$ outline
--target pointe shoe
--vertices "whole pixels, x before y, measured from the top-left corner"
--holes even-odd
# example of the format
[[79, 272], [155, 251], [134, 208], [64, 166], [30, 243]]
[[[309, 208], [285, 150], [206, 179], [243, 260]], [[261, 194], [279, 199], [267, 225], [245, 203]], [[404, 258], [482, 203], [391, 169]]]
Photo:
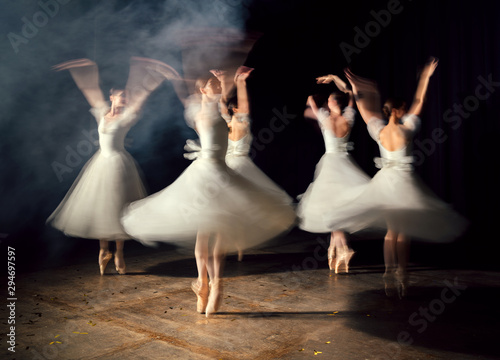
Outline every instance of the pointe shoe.
[[103, 276], [107, 265], [108, 263], [111, 259], [113, 255], [108, 251], [100, 250], [99, 254], [98, 265], [99, 263], [100, 272], [101, 276]]
[[340, 265], [343, 264], [344, 266], [344, 270], [347, 274], [349, 271], [349, 264], [350, 260], [355, 253], [352, 249], [348, 248], [347, 248], [338, 256], [337, 257], [335, 263], [335, 273], [338, 274], [339, 272]]
[[396, 290], [395, 281], [395, 275], [394, 271], [386, 270], [386, 271], [383, 276], [385, 286], [385, 290], [386, 296], [391, 297], [395, 296], [397, 292]]
[[193, 281], [191, 284], [191, 288], [193, 291], [197, 296], [197, 312], [203, 314], [201, 313], [205, 313], [207, 306], [208, 302], [209, 290], [208, 286], [205, 282], [205, 286], [200, 285], [198, 281]]
[[332, 246], [331, 245], [328, 249], [328, 262], [329, 268], [330, 270], [334, 270], [336, 261], [335, 250], [336, 249]]
[[122, 251], [117, 251], [115, 254], [115, 268], [117, 272], [121, 275], [127, 274], [126, 273], [126, 267]]
[[345, 272], [348, 273], [349, 271], [349, 263], [351, 259], [355, 253], [352, 249], [349, 248], [346, 253], [345, 256], [344, 262], [345, 268]]
[[409, 277], [407, 271], [398, 269], [395, 274], [395, 281], [397, 289], [397, 293], [400, 300], [407, 296], [408, 292]]
[[205, 313], [207, 318], [208, 317], [217, 312], [220, 306], [220, 305], [222, 298], [222, 283], [220, 279], [216, 279], [216, 280], [211, 281], [209, 285], [210, 287], [210, 293], [208, 298], [208, 302]]

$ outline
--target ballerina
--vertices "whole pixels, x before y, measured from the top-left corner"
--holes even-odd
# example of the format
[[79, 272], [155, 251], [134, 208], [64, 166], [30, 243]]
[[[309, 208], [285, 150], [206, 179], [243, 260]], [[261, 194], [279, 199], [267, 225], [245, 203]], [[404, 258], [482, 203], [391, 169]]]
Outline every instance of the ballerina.
[[52, 226], [62, 231], [67, 235], [80, 238], [99, 239], [100, 249], [98, 260], [101, 275], [104, 274], [106, 266], [113, 256], [109, 249], [109, 241], [115, 241], [115, 269], [120, 274], [126, 274], [126, 268], [123, 252], [125, 239], [129, 239], [120, 222], [120, 214], [125, 204], [140, 199], [146, 195], [138, 166], [132, 157], [124, 148], [125, 136], [138, 119], [138, 114], [148, 95], [158, 87], [165, 77], [149, 69], [152, 63], [151, 59], [132, 57], [129, 78], [125, 89], [110, 89], [111, 108], [107, 103], [99, 86], [99, 77], [96, 63], [88, 59], [78, 59], [65, 62], [53, 67], [55, 71], [69, 70], [73, 79], [91, 106], [91, 112], [97, 121], [99, 137], [99, 149], [85, 165], [62, 201], [47, 220]]
[[404, 102], [390, 99], [384, 103], [383, 112], [389, 119], [388, 123], [382, 120], [379, 91], [373, 82], [355, 75], [349, 69], [344, 73], [351, 84], [358, 108], [371, 136], [379, 145], [381, 157], [374, 160], [380, 169], [357, 199], [344, 206], [344, 213], [331, 220], [331, 224], [343, 225], [352, 232], [365, 228], [376, 227], [387, 229], [384, 241], [384, 254], [385, 270], [384, 277], [386, 294], [391, 297], [397, 293], [400, 298], [407, 295], [409, 280], [407, 269], [409, 254], [410, 237], [431, 241], [451, 241], [461, 234], [465, 229], [467, 221], [430, 191], [412, 170], [411, 141], [420, 124], [420, 115], [430, 79], [439, 63], [432, 57], [421, 73], [413, 102], [408, 111]]
[[[222, 277], [224, 260], [228, 253], [242, 248], [255, 246], [290, 229], [295, 222], [295, 214], [292, 208], [282, 204], [281, 199], [262, 191], [259, 187], [228, 168], [225, 161], [228, 139], [228, 128], [219, 111], [218, 86], [217, 81], [205, 82], [204, 88], [199, 88], [201, 104], [186, 100], [185, 116], [189, 125], [193, 127], [200, 137], [201, 150], [198, 156], [174, 182], [164, 189], [144, 199], [131, 203], [127, 208], [121, 220], [125, 230], [135, 238], [146, 244], [162, 241], [175, 243], [182, 246], [190, 246], [190, 240], [196, 239], [195, 250], [198, 278], [191, 286], [197, 297], [197, 311], [208, 316], [218, 311], [222, 294]], [[245, 239], [236, 243], [236, 239]]]
[[349, 272], [349, 262], [355, 252], [348, 246], [345, 232], [338, 228], [332, 228], [327, 225], [325, 213], [332, 210], [343, 211], [338, 205], [345, 201], [358, 195], [371, 178], [360, 169], [348, 152], [352, 147], [352, 143], [348, 142], [349, 137], [355, 118], [352, 93], [338, 77], [333, 75], [318, 77], [316, 82], [324, 84], [334, 81], [340, 91], [332, 92], [328, 99], [328, 109], [318, 106], [311, 95], [308, 99], [308, 103], [321, 128], [325, 144], [325, 153], [317, 164], [313, 181], [301, 197], [297, 209], [297, 214], [300, 220], [299, 227], [304, 230], [317, 233], [331, 232], [328, 253], [328, 263], [330, 269], [338, 273], [342, 263], [344, 272]]
[[[251, 147], [252, 142], [250, 110], [250, 105], [247, 87], [247, 80], [251, 73], [255, 69], [244, 66], [240, 66], [237, 70], [234, 79], [234, 83], [237, 95], [229, 96], [226, 72], [219, 70], [210, 70], [221, 83], [221, 105], [220, 107], [221, 115], [226, 121], [229, 128], [228, 141], [228, 147], [226, 155], [226, 162], [229, 167], [236, 172], [261, 187], [263, 191], [269, 192], [282, 199], [283, 204], [292, 206], [293, 199], [261, 170], [255, 164], [249, 156], [249, 152]], [[241, 261], [243, 257], [243, 253], [240, 249], [238, 252], [238, 260]]]
[[[195, 251], [194, 249], [198, 275], [197, 280], [191, 283], [191, 288], [197, 297], [197, 312], [204, 313], [208, 316], [216, 312], [220, 305], [222, 294], [222, 285], [221, 278], [226, 255], [225, 251], [221, 245], [223, 233], [218, 232], [208, 231], [199, 228], [196, 234]], [[172, 83], [175, 91], [178, 97], [185, 109], [185, 115], [187, 123], [196, 130], [196, 119], [201, 113], [202, 107], [207, 107], [210, 101], [214, 101], [221, 98], [221, 91], [226, 88], [222, 86], [218, 78], [213, 77], [200, 77], [195, 82], [195, 93], [190, 95], [187, 89], [186, 82], [180, 78], [172, 79]], [[183, 156], [190, 160], [196, 160], [201, 153], [202, 148], [199, 142], [192, 140], [187, 140], [185, 147], [186, 152]], [[238, 254], [242, 253], [241, 247], [238, 247]], [[158, 66], [159, 71], [162, 72], [162, 66]], [[166, 77], [170, 71], [167, 67]], [[219, 100], [219, 110], [221, 110], [220, 104], [222, 100]], [[209, 293], [211, 296], [209, 302]]]

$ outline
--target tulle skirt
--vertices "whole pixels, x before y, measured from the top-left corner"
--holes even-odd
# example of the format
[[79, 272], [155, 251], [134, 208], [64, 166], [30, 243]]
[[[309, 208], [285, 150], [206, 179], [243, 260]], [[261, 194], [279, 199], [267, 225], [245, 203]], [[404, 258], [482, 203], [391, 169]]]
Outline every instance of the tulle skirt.
[[228, 168], [223, 161], [213, 159], [199, 158], [192, 163], [170, 186], [146, 198], [132, 203], [125, 209], [122, 219], [122, 223], [126, 231], [136, 239], [147, 245], [152, 245], [156, 242], [167, 242], [182, 246], [192, 246], [198, 232], [223, 234], [223, 249], [229, 252], [256, 246], [290, 229], [295, 224], [295, 213], [292, 207], [283, 201], [282, 197], [270, 194]]
[[273, 181], [247, 156], [226, 156], [226, 162], [228, 167], [260, 187], [264, 190], [281, 198], [284, 203], [292, 204], [293, 200], [290, 196]]
[[330, 227], [340, 227], [350, 232], [354, 232], [365, 229], [388, 229], [408, 235], [417, 240], [433, 242], [451, 242], [464, 232], [468, 224], [467, 220], [452, 209], [452, 207], [441, 200], [411, 171], [404, 171], [389, 167], [384, 167], [377, 173], [355, 200], [344, 204], [342, 212], [331, 212], [326, 215]]
[[146, 196], [146, 192], [142, 182], [138, 166], [130, 154], [124, 151], [114, 153], [110, 156], [104, 156], [99, 149], [90, 160], [86, 163], [63, 200], [47, 220], [54, 227], [62, 231], [69, 236], [93, 239], [122, 240], [131, 238], [124, 230], [120, 221], [121, 214], [125, 205]]
[[334, 227], [336, 225], [330, 223], [330, 218], [335, 219], [339, 216], [335, 213], [343, 214], [343, 205], [359, 196], [370, 179], [356, 163], [348, 153], [325, 153], [317, 164], [313, 181], [309, 186], [304, 194], [300, 196], [300, 201], [297, 208], [297, 215], [299, 219], [299, 227], [306, 231], [316, 233], [324, 233], [342, 229]]

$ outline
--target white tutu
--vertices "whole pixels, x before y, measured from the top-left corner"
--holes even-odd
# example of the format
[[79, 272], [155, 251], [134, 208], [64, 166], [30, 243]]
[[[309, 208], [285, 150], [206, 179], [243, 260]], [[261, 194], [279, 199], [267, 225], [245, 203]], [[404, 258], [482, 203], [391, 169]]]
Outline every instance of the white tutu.
[[358, 196], [364, 190], [365, 186], [371, 178], [363, 172], [348, 153], [325, 153], [316, 166], [314, 179], [300, 199], [297, 209], [297, 216], [300, 218], [299, 227], [306, 231], [316, 233], [324, 233], [343, 229], [332, 227], [329, 223], [329, 216], [335, 217], [334, 213], [343, 213], [343, 205]]
[[[325, 214], [325, 218], [331, 227], [340, 227], [350, 232], [373, 228], [390, 229], [421, 240], [434, 241], [452, 241], [464, 231], [467, 225], [467, 221], [433, 193], [413, 172], [412, 157], [408, 155], [411, 151], [410, 145], [396, 151], [388, 151], [380, 144], [379, 133], [385, 125], [382, 120], [372, 119], [368, 124], [369, 131], [372, 136], [378, 142], [382, 157], [376, 159], [376, 163], [381, 169], [364, 188], [357, 198], [343, 205], [343, 211]], [[415, 116], [408, 116], [403, 118], [403, 123], [409, 120], [408, 126], [414, 131], [418, 128], [419, 119]]]
[[235, 113], [232, 117], [221, 115], [229, 123], [234, 122], [246, 124], [246, 134], [238, 140], [234, 140], [228, 139], [228, 148], [226, 154], [226, 162], [228, 166], [236, 172], [260, 187], [262, 189], [282, 198], [283, 203], [288, 204], [293, 204], [293, 199], [273, 181], [249, 158], [249, 153], [253, 138], [250, 132], [251, 120], [249, 114], [241, 113]]
[[468, 222], [448, 205], [435, 196], [427, 186], [411, 171], [403, 171], [390, 167], [384, 167], [373, 178], [358, 198], [343, 207], [343, 213], [328, 214], [328, 220], [331, 226], [341, 226], [349, 232], [354, 232], [365, 229], [390, 229], [421, 240], [440, 241], [444, 242], [455, 240], [465, 229]]
[[170, 242], [185, 246], [191, 246], [198, 232], [216, 232], [225, 234], [223, 246], [227, 252], [256, 246], [290, 229], [296, 219], [292, 207], [285, 205], [280, 197], [270, 194], [228, 168], [224, 161], [227, 144], [227, 126], [219, 115], [215, 114], [208, 118], [209, 125], [204, 126], [199, 119], [196, 124], [203, 148], [197, 158], [171, 185], [159, 192], [131, 204], [124, 213], [122, 223], [127, 232], [145, 244], [160, 241]]
[[[129, 153], [124, 150], [123, 145], [124, 139], [135, 117], [125, 117], [110, 124], [105, 124], [103, 119], [99, 121], [100, 148], [85, 165], [70, 189], [60, 204], [46, 221], [69, 236], [82, 238], [116, 240], [124, 240], [130, 238], [126, 233], [120, 223], [121, 212], [126, 204], [139, 199], [146, 195], [137, 164]], [[97, 119], [102, 119], [106, 111], [105, 109], [97, 110], [92, 110]]]
[[280, 198], [284, 204], [293, 204], [293, 199], [273, 181], [247, 156], [232, 156], [230, 157], [226, 157], [226, 164], [237, 173], [251, 181], [265, 191]]
[[[358, 196], [370, 179], [355, 162], [348, 152], [352, 145], [348, 141], [349, 133], [342, 137], [336, 137], [328, 125], [329, 112], [322, 107], [318, 112], [318, 120], [321, 126], [326, 152], [316, 166], [314, 180], [309, 186], [304, 194], [300, 196], [300, 201], [297, 208], [297, 214], [300, 220], [299, 227], [309, 232], [324, 233], [343, 229], [331, 227], [327, 216], [335, 216], [335, 212], [343, 213], [343, 205]], [[346, 107], [342, 113], [351, 128], [354, 124], [355, 112], [352, 107]]]
[[248, 157], [252, 141], [252, 136], [250, 132], [250, 118], [248, 114], [237, 113], [233, 115], [232, 121], [247, 123], [247, 133], [240, 140], [234, 140], [228, 139], [228, 147], [225, 160], [228, 166], [236, 172], [260, 187], [264, 191], [268, 192], [276, 196], [280, 197], [285, 204], [293, 204], [293, 199], [273, 181]]

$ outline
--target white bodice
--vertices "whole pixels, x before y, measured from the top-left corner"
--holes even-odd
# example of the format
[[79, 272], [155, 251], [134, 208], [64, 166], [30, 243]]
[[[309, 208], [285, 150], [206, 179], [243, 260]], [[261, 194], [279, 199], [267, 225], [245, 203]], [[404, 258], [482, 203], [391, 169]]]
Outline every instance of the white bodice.
[[115, 120], [111, 122], [107, 122], [105, 119], [105, 115], [109, 112], [109, 108], [105, 107], [100, 109], [93, 108], [89, 111], [94, 115], [98, 124], [99, 144], [102, 155], [106, 157], [112, 156], [116, 153], [125, 151], [124, 142], [126, 135], [137, 119], [137, 114], [125, 111], [124, 113]]
[[230, 157], [231, 156], [248, 156], [250, 149], [252, 141], [252, 136], [249, 131], [245, 136], [238, 140], [234, 141], [230, 139], [228, 139], [228, 146], [226, 156]]
[[215, 159], [224, 161], [228, 144], [228, 129], [225, 121], [217, 113], [216, 116], [209, 120], [210, 125], [208, 126], [198, 127], [198, 131], [201, 144], [201, 158]]
[[245, 123], [247, 129], [246, 133], [243, 137], [238, 140], [234, 140], [228, 139], [228, 145], [227, 152], [226, 156], [248, 156], [252, 142], [253, 138], [251, 134], [250, 129], [251, 120], [249, 114], [245, 113], [235, 113], [231, 118], [227, 115], [223, 116], [227, 123], [229, 124], [233, 122], [241, 123]]
[[[413, 157], [411, 156], [412, 150], [411, 142], [399, 149], [392, 151], [387, 150], [380, 142], [380, 131], [386, 126], [386, 122], [375, 117], [370, 119], [367, 125], [370, 135], [377, 143], [379, 147], [381, 158], [375, 158], [375, 163], [378, 168], [391, 167], [401, 170], [411, 171], [413, 169], [412, 165]], [[406, 114], [401, 119], [402, 124], [404, 124], [408, 130], [408, 134], [411, 138], [418, 129], [420, 125], [420, 119], [418, 116], [411, 114]]]
[[195, 103], [189, 106], [185, 111], [191, 114], [187, 124], [191, 125], [191, 121], [193, 121], [192, 125], [198, 134], [200, 139], [201, 149], [187, 148], [185, 150], [200, 150], [198, 154], [192, 158], [213, 159], [224, 162], [228, 145], [228, 128], [226, 123], [220, 115], [218, 105], [218, 101], [213, 101], [206, 104], [203, 109], [200, 105]]
[[[348, 142], [350, 131], [343, 137], [337, 137], [332, 130], [328, 125], [327, 126], [330, 114], [327, 109], [321, 108], [318, 112], [318, 120], [320, 124], [322, 132], [325, 145], [325, 153], [344, 153], [351, 149], [352, 149], [352, 143]], [[341, 115], [346, 119], [351, 129], [354, 123], [355, 111], [352, 107], [346, 107]]]

